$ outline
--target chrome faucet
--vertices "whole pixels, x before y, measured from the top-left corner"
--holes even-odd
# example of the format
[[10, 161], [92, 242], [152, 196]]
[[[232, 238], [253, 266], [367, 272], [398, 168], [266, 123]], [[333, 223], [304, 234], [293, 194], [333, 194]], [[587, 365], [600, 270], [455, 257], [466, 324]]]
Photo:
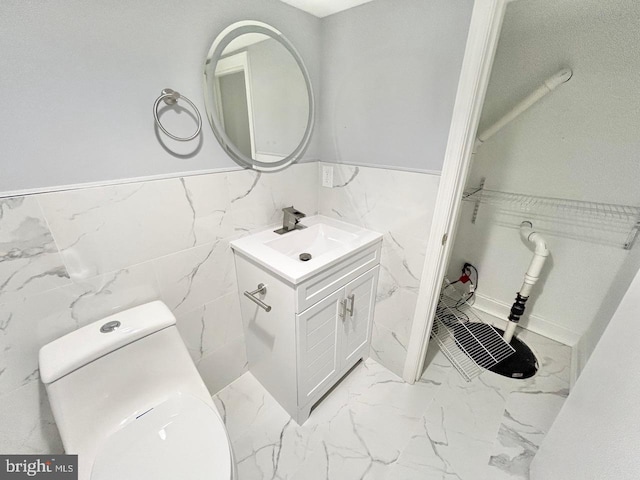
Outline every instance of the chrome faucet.
[[298, 222], [307, 215], [297, 210], [292, 206], [281, 209], [284, 213], [283, 220], [283, 227], [274, 231], [275, 233], [282, 234], [298, 229], [307, 228]]

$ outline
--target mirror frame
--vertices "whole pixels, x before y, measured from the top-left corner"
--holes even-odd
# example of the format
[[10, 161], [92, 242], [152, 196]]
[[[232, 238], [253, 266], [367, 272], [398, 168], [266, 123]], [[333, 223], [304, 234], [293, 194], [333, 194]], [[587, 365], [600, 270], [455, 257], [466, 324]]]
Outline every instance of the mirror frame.
[[[314, 125], [315, 115], [315, 105], [313, 91], [308, 71], [300, 55], [294, 46], [283, 34], [273, 27], [265, 23], [257, 21], [241, 21], [233, 24], [224, 29], [215, 39], [207, 55], [204, 66], [203, 79], [204, 94], [207, 117], [212, 128], [213, 132], [220, 144], [230, 157], [241, 165], [261, 171], [270, 171], [284, 168], [299, 159], [304, 153], [309, 144]], [[275, 39], [289, 51], [298, 65], [304, 79], [307, 89], [309, 108], [307, 123], [304, 135], [295, 149], [287, 156], [280, 161], [267, 163], [252, 159], [240, 151], [233, 143], [227, 135], [216, 113], [216, 106], [215, 93], [210, 82], [215, 74], [215, 68], [222, 55], [222, 53], [229, 43], [240, 36], [248, 33], [260, 33]]]

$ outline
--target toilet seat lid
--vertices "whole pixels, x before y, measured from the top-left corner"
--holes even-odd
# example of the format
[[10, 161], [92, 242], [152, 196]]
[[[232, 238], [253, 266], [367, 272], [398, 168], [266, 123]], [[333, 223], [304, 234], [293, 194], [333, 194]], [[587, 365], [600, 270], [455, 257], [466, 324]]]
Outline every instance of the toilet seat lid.
[[224, 425], [219, 416], [210, 406], [190, 395], [178, 394], [141, 415], [136, 419], [109, 437], [96, 456], [91, 473], [91, 480], [120, 480], [124, 479], [149, 480], [173, 480], [181, 478], [193, 480], [230, 480], [232, 471], [232, 457], [229, 442]]

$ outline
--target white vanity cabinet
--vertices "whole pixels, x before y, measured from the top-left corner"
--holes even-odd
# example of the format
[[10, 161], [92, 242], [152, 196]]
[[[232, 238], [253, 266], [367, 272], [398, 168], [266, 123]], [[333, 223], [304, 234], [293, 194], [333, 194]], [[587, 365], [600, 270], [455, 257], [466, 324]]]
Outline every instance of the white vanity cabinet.
[[361, 358], [367, 356], [375, 301], [375, 294], [379, 267], [376, 266], [306, 310], [296, 315], [297, 351], [298, 405], [307, 405], [327, 390], [352, 366]]
[[[381, 241], [376, 241], [296, 284], [284, 279], [234, 248], [236, 266], [249, 369], [252, 373], [300, 425], [308, 418], [312, 406], [359, 360], [368, 356], [379, 268]], [[266, 293], [255, 295], [272, 309], [268, 312], [245, 296], [243, 292], [254, 292], [260, 283], [266, 287]]]

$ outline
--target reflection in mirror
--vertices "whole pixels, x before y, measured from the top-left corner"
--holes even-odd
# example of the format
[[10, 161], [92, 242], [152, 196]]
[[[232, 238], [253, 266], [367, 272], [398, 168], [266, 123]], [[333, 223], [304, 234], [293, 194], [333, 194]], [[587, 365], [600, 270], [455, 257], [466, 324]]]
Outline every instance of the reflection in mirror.
[[309, 140], [313, 123], [313, 99], [310, 82], [303, 63], [292, 45], [270, 26], [256, 22], [241, 22], [226, 29], [214, 42], [205, 65], [205, 95], [208, 116], [216, 137], [234, 159], [258, 169], [268, 170], [287, 165], [298, 158], [303, 152]]

